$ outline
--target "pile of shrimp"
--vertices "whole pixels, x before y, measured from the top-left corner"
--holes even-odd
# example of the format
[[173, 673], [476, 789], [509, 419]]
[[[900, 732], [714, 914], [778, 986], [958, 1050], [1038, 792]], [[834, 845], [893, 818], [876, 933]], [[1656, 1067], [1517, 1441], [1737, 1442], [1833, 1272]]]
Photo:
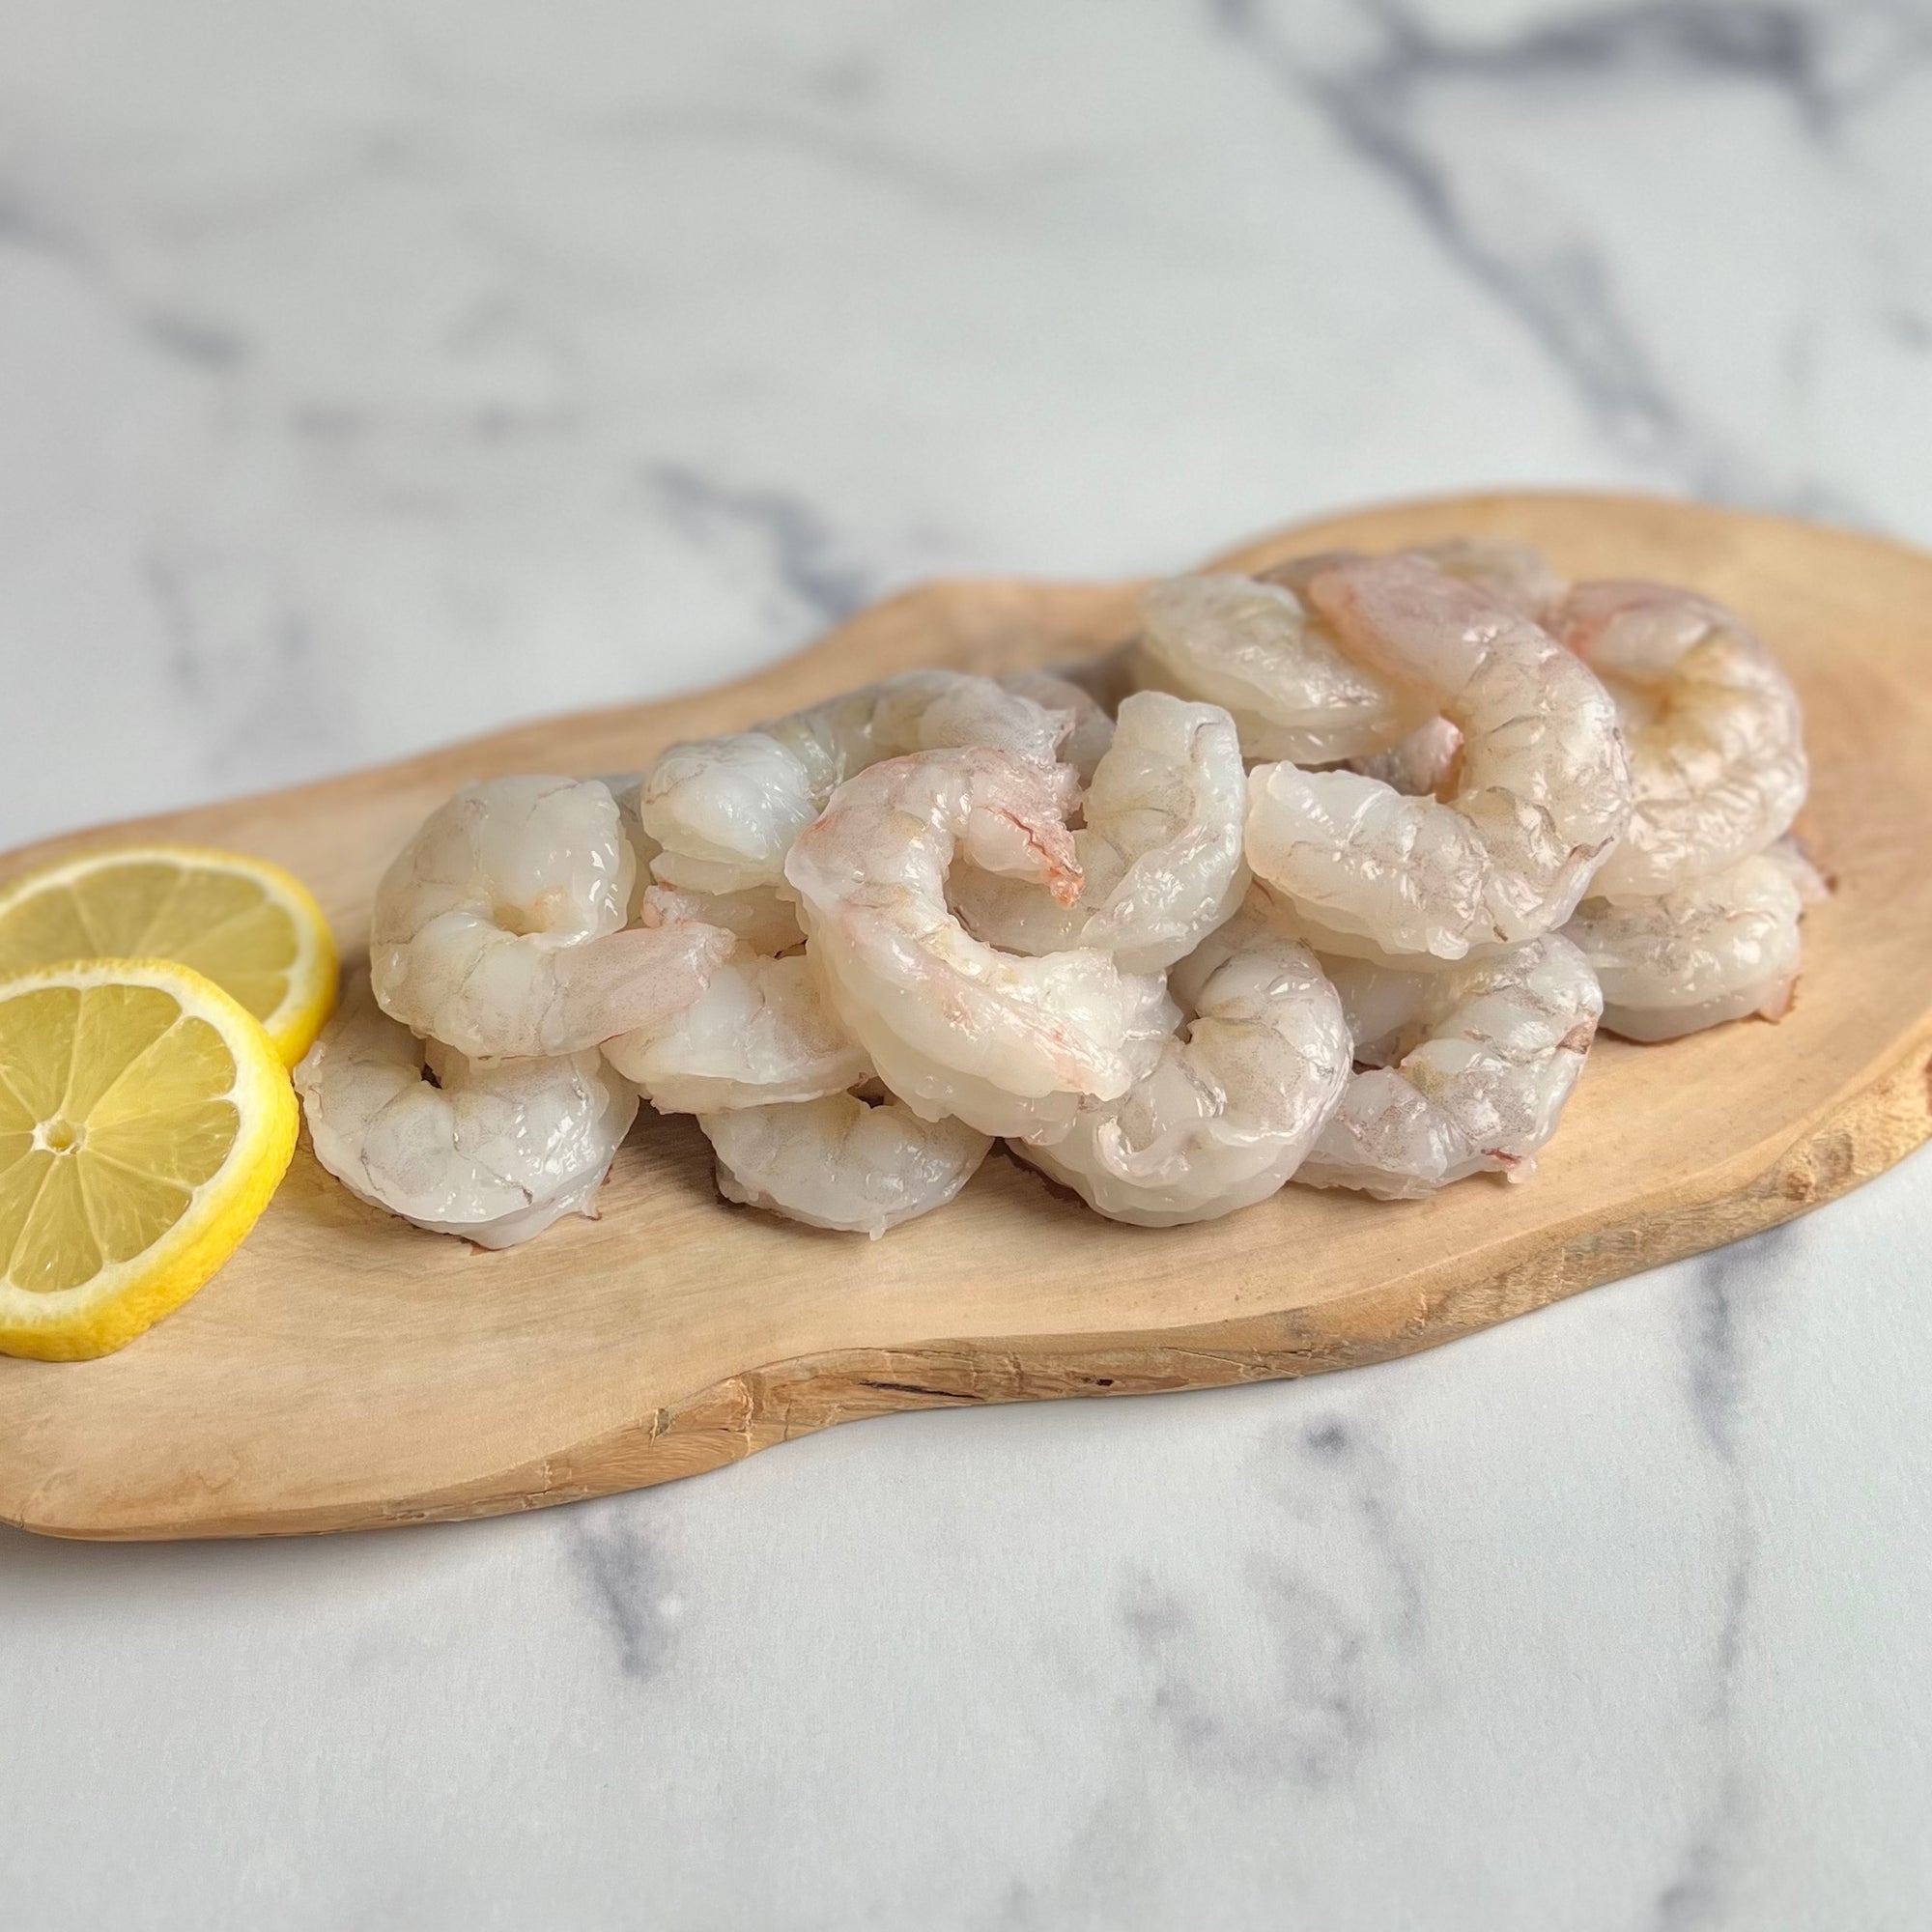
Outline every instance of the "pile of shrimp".
[[593, 1204], [639, 1105], [695, 1118], [727, 1199], [816, 1228], [873, 1236], [952, 1201], [996, 1143], [1111, 1219], [1151, 1227], [1205, 1221], [1258, 1204], [1291, 1183], [1408, 1200], [1483, 1173], [1522, 1181], [1554, 1132], [1600, 1028], [1644, 1042], [1788, 1009], [1800, 965], [1800, 919], [1827, 889], [1791, 834], [1807, 777], [1794, 691], [1745, 620], [1693, 592], [1644, 582], [1568, 582], [1521, 545], [1463, 540], [1387, 556], [1323, 553], [1252, 575], [1196, 574], [1147, 590], [1138, 636], [1101, 663], [1063, 675], [911, 671], [744, 732], [672, 746], [634, 778], [508, 777], [468, 786], [431, 815], [384, 874], [375, 899], [368, 969], [297, 1072], [318, 1158], [356, 1195], [428, 1229], [504, 1247]]

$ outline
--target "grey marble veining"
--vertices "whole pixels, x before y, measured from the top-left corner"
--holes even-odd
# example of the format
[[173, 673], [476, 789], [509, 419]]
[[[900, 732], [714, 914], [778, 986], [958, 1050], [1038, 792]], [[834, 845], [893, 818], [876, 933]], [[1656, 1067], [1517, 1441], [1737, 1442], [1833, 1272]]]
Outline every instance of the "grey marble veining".
[[[937, 570], [1096, 575], [1182, 561], [1253, 527], [1338, 503], [1491, 483], [1638, 486], [1826, 513], [1932, 543], [1932, 7], [1900, 0], [808, 0], [786, 9], [402, 0], [381, 7], [19, 0], [0, 32], [0, 841], [360, 763], [526, 716], [714, 681], [773, 658], [866, 602]], [[1930, 1409], [1923, 1158], [1808, 1222], [1384, 1369], [1209, 1395], [905, 1417], [834, 1432], [684, 1486], [507, 1521], [289, 1546], [85, 1549], [0, 1534], [0, 1920], [46, 1932], [85, 1927], [1469, 1927], [1471, 1932], [1912, 1932], [1931, 1920]]]

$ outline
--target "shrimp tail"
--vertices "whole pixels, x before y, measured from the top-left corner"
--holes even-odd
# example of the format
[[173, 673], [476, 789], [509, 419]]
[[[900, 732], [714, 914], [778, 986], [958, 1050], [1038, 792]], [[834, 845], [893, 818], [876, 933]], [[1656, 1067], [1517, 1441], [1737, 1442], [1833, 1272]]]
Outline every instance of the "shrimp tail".
[[632, 928], [551, 954], [554, 990], [541, 1023], [539, 1052], [550, 1055], [582, 1051], [625, 1034], [659, 1034], [699, 999], [735, 943], [728, 931], [693, 922], [678, 922], [665, 925]]

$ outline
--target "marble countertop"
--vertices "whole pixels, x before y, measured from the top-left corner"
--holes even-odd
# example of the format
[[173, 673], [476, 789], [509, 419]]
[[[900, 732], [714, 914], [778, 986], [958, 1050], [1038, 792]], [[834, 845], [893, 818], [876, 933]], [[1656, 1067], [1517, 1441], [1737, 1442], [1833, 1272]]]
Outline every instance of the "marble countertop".
[[[341, 769], [524, 716], [703, 683], [782, 653], [859, 604], [935, 571], [1103, 574], [1179, 564], [1250, 529], [1340, 503], [1481, 485], [1587, 483], [1776, 505], [1932, 541], [1932, 5], [1926, 0], [803, 0], [797, 5], [14, 0], [0, 27], [0, 841]], [[1432, 1927], [1486, 1932], [1761, 1932], [1932, 1924], [1932, 1575], [1925, 1157], [1809, 1221], [1384, 1369], [1216, 1394], [895, 1419], [809, 1439], [712, 1478], [520, 1520], [284, 1546], [92, 1548], [0, 1533], [0, 1916], [26, 1927]]]

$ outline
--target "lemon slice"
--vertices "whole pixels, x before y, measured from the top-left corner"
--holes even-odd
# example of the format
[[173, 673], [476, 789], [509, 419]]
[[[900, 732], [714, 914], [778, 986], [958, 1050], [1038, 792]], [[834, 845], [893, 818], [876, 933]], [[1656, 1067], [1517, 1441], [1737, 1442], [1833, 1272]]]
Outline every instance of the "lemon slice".
[[293, 875], [263, 860], [200, 848], [155, 845], [93, 852], [57, 863], [0, 889], [0, 980], [43, 967], [87, 959], [170, 959], [190, 967], [220, 986], [264, 1025], [286, 1065], [298, 1064], [335, 1004], [338, 960], [328, 925], [310, 894]]
[[287, 1072], [261, 1024], [215, 984], [173, 961], [99, 961], [52, 969], [0, 984], [0, 1353], [71, 1361], [113, 1352], [185, 1301], [231, 1256], [287, 1171], [299, 1113]]

